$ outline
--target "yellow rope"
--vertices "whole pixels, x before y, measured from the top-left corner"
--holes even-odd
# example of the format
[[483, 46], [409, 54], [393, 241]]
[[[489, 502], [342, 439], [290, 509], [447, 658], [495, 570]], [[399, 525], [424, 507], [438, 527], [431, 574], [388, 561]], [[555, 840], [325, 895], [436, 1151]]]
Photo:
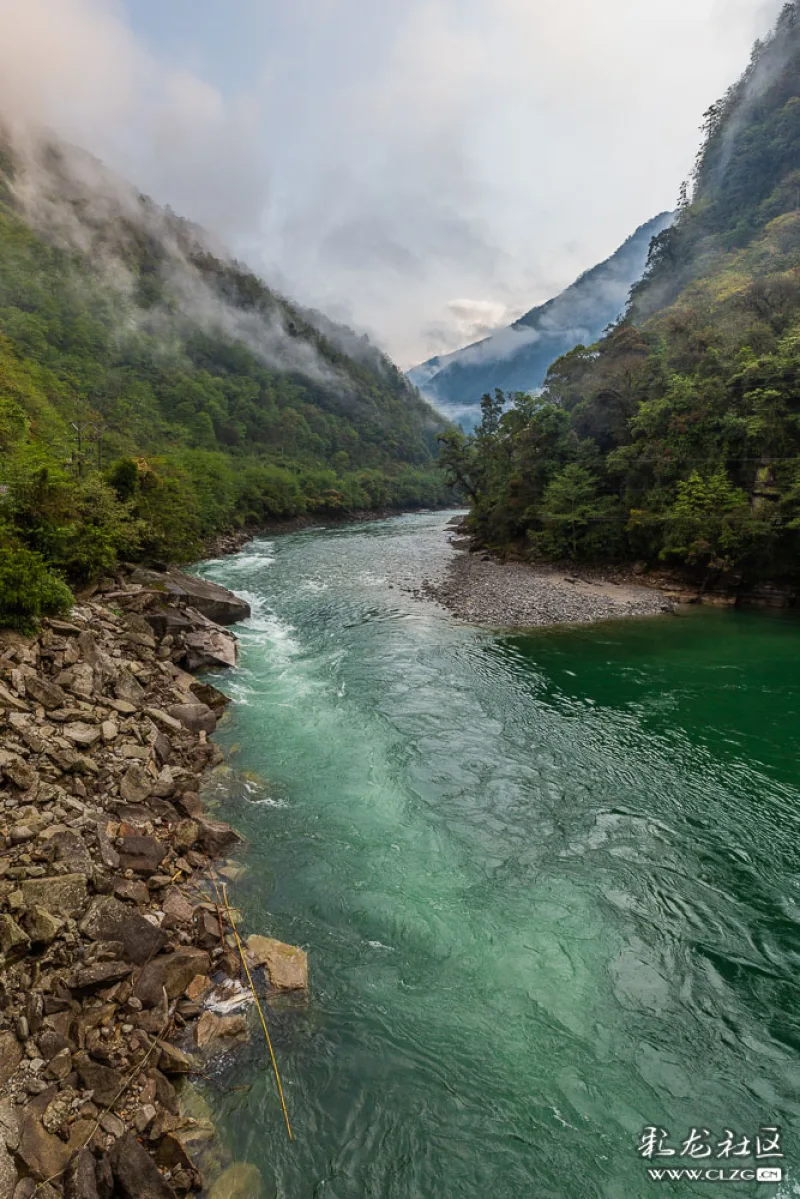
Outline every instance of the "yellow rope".
[[228, 901], [227, 886], [223, 882], [222, 892], [229, 921], [252, 994], [256, 1004], [268, 1047], [289, 1139], [294, 1140], [277, 1063], [270, 1035], [264, 1015], [243, 950], [233, 915]]

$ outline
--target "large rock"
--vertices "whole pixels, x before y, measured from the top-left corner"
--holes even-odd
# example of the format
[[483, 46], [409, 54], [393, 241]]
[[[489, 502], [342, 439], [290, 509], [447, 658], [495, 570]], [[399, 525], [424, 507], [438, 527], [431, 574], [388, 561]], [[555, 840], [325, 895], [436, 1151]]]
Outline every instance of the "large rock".
[[212, 708], [219, 715], [231, 701], [229, 697], [208, 682], [194, 679], [191, 684], [190, 689], [197, 701], [205, 704]]
[[68, 1169], [65, 1181], [65, 1199], [100, 1199], [100, 1194], [98, 1190], [94, 1156], [88, 1148], [82, 1148], [75, 1155]]
[[112, 896], [101, 896], [94, 899], [80, 925], [81, 932], [94, 941], [117, 941], [123, 944], [126, 959], [138, 965], [142, 965], [162, 950], [168, 939], [166, 933], [125, 904]]
[[95, 1103], [102, 1107], [106, 1107], [114, 1103], [124, 1081], [123, 1075], [119, 1071], [94, 1061], [85, 1054], [81, 1054], [75, 1060], [75, 1064], [82, 1086], [88, 1090], [93, 1091]]
[[64, 863], [72, 874], [83, 874], [90, 875], [93, 870], [93, 862], [92, 855], [84, 838], [71, 829], [65, 829], [51, 833], [50, 829], [46, 835], [53, 854], [53, 860]]
[[37, 776], [33, 768], [19, 755], [0, 750], [0, 777], [3, 777], [20, 790], [27, 790], [34, 785]]
[[271, 987], [279, 991], [306, 991], [308, 987], [308, 961], [306, 952], [299, 948], [286, 944], [274, 939], [252, 934], [246, 941], [247, 952], [251, 965], [264, 968], [268, 974]]
[[134, 1135], [129, 1133], [117, 1140], [108, 1153], [115, 1184], [114, 1194], [121, 1199], [173, 1199], [174, 1193], [164, 1180], [146, 1150], [139, 1144]]
[[20, 699], [16, 696], [0, 680], [0, 707], [10, 709], [14, 711], [23, 712], [27, 711], [27, 705]]
[[64, 690], [56, 684], [36, 674], [25, 675], [24, 682], [26, 695], [47, 709], [54, 709], [67, 706], [68, 698]]
[[56, 1136], [46, 1131], [37, 1115], [29, 1109], [23, 1113], [20, 1128], [20, 1144], [17, 1152], [34, 1179], [39, 1182], [61, 1175], [67, 1166], [70, 1154], [68, 1146]]
[[177, 890], [171, 890], [162, 904], [165, 915], [162, 925], [166, 928], [174, 928], [182, 925], [186, 926], [192, 923], [194, 912], [194, 906]]
[[175, 1074], [179, 1075], [188, 1074], [195, 1069], [196, 1064], [192, 1058], [170, 1042], [164, 1041], [160, 1045], [159, 1067], [166, 1074]]
[[191, 732], [196, 733], [203, 731], [210, 735], [215, 731], [217, 720], [216, 715], [212, 709], [203, 703], [172, 704], [169, 709], [169, 714], [179, 722], [181, 726]]
[[117, 700], [126, 702], [136, 708], [141, 707], [144, 702], [145, 691], [129, 670], [125, 669], [118, 674], [114, 684], [114, 690]]
[[33, 944], [44, 946], [51, 944], [63, 926], [63, 922], [44, 908], [38, 905], [34, 905], [25, 912], [23, 919], [23, 923], [25, 930]]
[[84, 662], [79, 662], [58, 676], [57, 681], [79, 699], [87, 700], [92, 697], [95, 685], [94, 672], [91, 666]]
[[143, 967], [135, 985], [134, 992], [145, 1006], [155, 1007], [159, 1002], [164, 987], [170, 1000], [179, 997], [195, 976], [207, 974], [210, 968], [210, 958], [208, 952], [190, 947], [185, 947], [177, 950], [170, 954], [160, 954]]
[[61, 734], [74, 744], [84, 748], [91, 748], [102, 736], [101, 728], [96, 725], [90, 725], [83, 722], [76, 722], [62, 726]]
[[68, 874], [38, 879], [29, 879], [22, 882], [21, 887], [24, 907], [29, 908], [37, 905], [59, 916], [75, 916], [84, 906], [87, 899], [87, 877], [83, 874]]
[[247, 1163], [235, 1163], [227, 1168], [216, 1180], [208, 1193], [208, 1199], [261, 1199], [264, 1193], [262, 1178], [259, 1171], [254, 1165]]
[[230, 668], [235, 666], [237, 661], [237, 643], [235, 637], [224, 629], [209, 624], [196, 629], [185, 636], [184, 643], [186, 654], [186, 668], [192, 672], [199, 671], [203, 669]]
[[220, 857], [235, 845], [243, 839], [229, 824], [202, 817], [199, 817], [196, 822], [199, 827], [199, 840], [202, 847], [211, 857]]
[[155, 874], [167, 853], [167, 847], [155, 838], [147, 836], [131, 835], [120, 838], [119, 846], [120, 862], [122, 870], [131, 869], [136, 873], [148, 876]]
[[27, 951], [30, 945], [30, 938], [11, 916], [0, 914], [0, 950], [5, 960], [12, 960], [16, 957], [21, 956]]
[[13, 1199], [14, 1191], [18, 1181], [18, 1173], [12, 1157], [5, 1145], [0, 1142], [0, 1199]]
[[151, 795], [153, 788], [153, 780], [143, 766], [134, 763], [127, 770], [120, 783], [120, 794], [127, 803], [136, 804], [141, 804]]
[[134, 580], [154, 589], [163, 591], [174, 598], [181, 606], [193, 608], [209, 619], [220, 625], [229, 625], [249, 617], [251, 613], [250, 605], [226, 589], [210, 581], [196, 578], [174, 569], [164, 572], [137, 569], [132, 576]]
[[23, 1050], [13, 1033], [9, 1031], [0, 1031], [0, 1086], [4, 1085], [14, 1074], [23, 1057]]
[[124, 962], [114, 961], [96, 962], [77, 967], [66, 979], [66, 985], [75, 993], [79, 995], [85, 995], [121, 981], [130, 974], [132, 967]]
[[0, 1142], [11, 1151], [15, 1151], [19, 1143], [19, 1126], [20, 1112], [8, 1099], [0, 1100]]
[[195, 1025], [195, 1042], [198, 1048], [205, 1048], [213, 1043], [223, 1039], [246, 1040], [248, 1036], [246, 1018], [240, 1014], [218, 1015], [210, 1011], [204, 1011]]

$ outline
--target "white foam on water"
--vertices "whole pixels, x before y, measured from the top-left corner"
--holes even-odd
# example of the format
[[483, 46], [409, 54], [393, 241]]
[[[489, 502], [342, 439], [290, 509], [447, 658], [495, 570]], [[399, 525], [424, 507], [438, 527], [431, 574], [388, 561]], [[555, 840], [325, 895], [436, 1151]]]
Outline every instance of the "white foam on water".
[[287, 622], [280, 619], [269, 607], [264, 598], [255, 593], [241, 589], [236, 593], [249, 604], [251, 609], [251, 616], [236, 626], [239, 639], [250, 639], [250, 635], [255, 634], [260, 642], [265, 637], [273, 649], [277, 648], [288, 657], [300, 651], [300, 646], [294, 637], [295, 627]]
[[246, 554], [235, 557], [226, 563], [226, 567], [237, 572], [248, 570], [252, 568], [270, 565], [276, 561], [275, 556], [267, 553], [259, 553], [255, 554]]
[[385, 575], [379, 575], [369, 570], [357, 572], [356, 580], [359, 584], [370, 587], [377, 587], [384, 586], [388, 581]]
[[262, 785], [250, 780], [246, 780], [244, 784], [244, 788], [248, 802], [260, 806], [265, 806], [280, 809], [286, 808], [287, 805], [285, 801], [263, 793]]
[[243, 987], [239, 981], [228, 979], [219, 985], [211, 994], [204, 1005], [207, 1010], [219, 1015], [224, 1015], [233, 1013], [247, 1007], [253, 1001], [251, 993]]

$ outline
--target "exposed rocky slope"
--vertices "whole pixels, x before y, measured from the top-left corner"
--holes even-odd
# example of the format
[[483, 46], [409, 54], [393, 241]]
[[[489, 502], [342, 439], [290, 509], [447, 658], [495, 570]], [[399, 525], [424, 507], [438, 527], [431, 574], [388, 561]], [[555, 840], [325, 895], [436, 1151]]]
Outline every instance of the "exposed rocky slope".
[[[226, 926], [216, 879], [235, 878], [237, 867], [223, 860], [241, 839], [231, 827], [209, 817], [197, 792], [204, 772], [223, 758], [209, 738], [228, 699], [185, 670], [234, 663], [235, 636], [202, 612], [230, 621], [248, 615], [246, 606], [222, 589], [181, 575], [125, 577], [80, 603], [67, 621], [49, 620], [34, 640], [7, 633], [0, 641], [0, 832], [5, 844], [0, 863], [0, 1199], [65, 1196], [72, 1199], [164, 1199], [200, 1188], [203, 1148], [214, 1138], [211, 1124], [182, 1114], [176, 1083], [197, 1068], [205, 1054], [248, 1035], [248, 992], [242, 987], [234, 938]], [[252, 937], [246, 950], [259, 987], [266, 991], [306, 989], [306, 954], [264, 937]], [[214, 1183], [213, 1195], [232, 1194], [224, 1175]]]

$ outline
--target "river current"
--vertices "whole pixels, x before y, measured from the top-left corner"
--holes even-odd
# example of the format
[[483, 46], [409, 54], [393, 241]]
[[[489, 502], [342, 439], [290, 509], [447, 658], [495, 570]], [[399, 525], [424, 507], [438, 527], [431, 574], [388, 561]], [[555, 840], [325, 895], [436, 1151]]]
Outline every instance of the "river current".
[[[224, 1089], [212, 1090], [215, 1113], [236, 1157], [260, 1167], [268, 1196], [296, 1199], [633, 1199], [649, 1195], [794, 1195], [800, 1144], [800, 678], [800, 621], [778, 615], [710, 611], [510, 636], [473, 629], [407, 591], [446, 561], [448, 514], [423, 514], [258, 540], [233, 557], [203, 564], [201, 572], [249, 599], [254, 615], [240, 627], [241, 665], [220, 683], [236, 701], [218, 733], [228, 764], [211, 789], [221, 814], [245, 833], [247, 873], [230, 892], [248, 928], [302, 946], [310, 952], [311, 996], [305, 1007], [271, 1013], [272, 1024], [295, 1140], [289, 1144], [262, 1041], [253, 1038]], [[725, 1167], [781, 1167], [782, 1185], [651, 1182], [647, 1167]], [[720, 1157], [728, 1129], [737, 1145], [779, 1125], [781, 1158]], [[650, 1126], [673, 1155], [647, 1161], [638, 1150]]]

